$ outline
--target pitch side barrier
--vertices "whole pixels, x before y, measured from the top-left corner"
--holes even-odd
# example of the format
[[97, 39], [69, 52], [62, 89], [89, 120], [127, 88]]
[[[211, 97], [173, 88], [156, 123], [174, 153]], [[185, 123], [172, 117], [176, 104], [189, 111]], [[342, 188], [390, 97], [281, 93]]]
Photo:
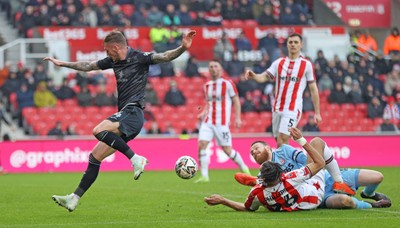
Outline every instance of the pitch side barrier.
[[[46, 137], [12, 142], [0, 142], [0, 163], [4, 173], [27, 173], [50, 172], [81, 172], [86, 169], [89, 153], [97, 142], [93, 137], [83, 137], [79, 136], [60, 139]], [[353, 134], [348, 135], [322, 134], [317, 135], [324, 139], [328, 144], [341, 167], [371, 167], [400, 166], [400, 135], [396, 134], [377, 135], [373, 134]], [[139, 137], [128, 144], [139, 154], [147, 157], [150, 162], [145, 170], [173, 170], [176, 159], [183, 155], [187, 155], [197, 158], [197, 135], [181, 137], [160, 136], [153, 136]], [[252, 168], [259, 168], [252, 158], [249, 153], [249, 147], [254, 140], [263, 140], [269, 142], [273, 148], [275, 143], [271, 134], [234, 134], [233, 147], [240, 152], [245, 162]], [[213, 141], [208, 148], [211, 169], [236, 169], [236, 166]], [[117, 152], [102, 162], [101, 170], [106, 171], [131, 171], [131, 164], [121, 153]], [[305, 135], [306, 140], [310, 141], [314, 136]], [[290, 145], [299, 147], [293, 140]]]

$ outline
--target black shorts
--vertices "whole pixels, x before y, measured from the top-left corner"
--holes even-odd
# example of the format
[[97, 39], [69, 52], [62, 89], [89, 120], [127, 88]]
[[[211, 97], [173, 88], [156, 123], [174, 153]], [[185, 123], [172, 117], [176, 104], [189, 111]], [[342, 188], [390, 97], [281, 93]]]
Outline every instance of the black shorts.
[[122, 109], [118, 112], [107, 118], [109, 120], [113, 122], [119, 122], [120, 126], [119, 125], [119, 129], [122, 134], [121, 136], [124, 141], [127, 142], [135, 138], [140, 132], [143, 126], [144, 122], [144, 116], [142, 108], [138, 106], [134, 105], [128, 105]]

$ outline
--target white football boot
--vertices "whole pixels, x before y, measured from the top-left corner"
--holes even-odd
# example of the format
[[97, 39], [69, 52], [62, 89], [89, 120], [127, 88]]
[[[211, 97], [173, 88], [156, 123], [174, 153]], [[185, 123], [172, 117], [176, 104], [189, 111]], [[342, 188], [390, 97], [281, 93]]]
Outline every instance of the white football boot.
[[135, 155], [132, 164], [134, 168], [134, 180], [138, 180], [139, 179], [141, 175], [144, 171], [145, 166], [148, 164], [148, 160], [144, 157], [139, 155]]
[[57, 204], [65, 208], [70, 212], [74, 211], [79, 201], [79, 197], [76, 195], [72, 193], [70, 194], [65, 196], [61, 196], [53, 195], [52, 198]]

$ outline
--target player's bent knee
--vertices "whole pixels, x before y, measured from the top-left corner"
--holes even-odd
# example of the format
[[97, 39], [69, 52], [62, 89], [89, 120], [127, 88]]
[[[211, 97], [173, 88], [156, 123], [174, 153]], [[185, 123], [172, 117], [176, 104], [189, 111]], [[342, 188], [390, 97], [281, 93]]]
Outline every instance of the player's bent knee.
[[104, 138], [108, 133], [109, 132], [105, 130], [100, 132], [95, 132], [97, 131], [93, 130], [93, 135], [100, 141], [102, 141]]

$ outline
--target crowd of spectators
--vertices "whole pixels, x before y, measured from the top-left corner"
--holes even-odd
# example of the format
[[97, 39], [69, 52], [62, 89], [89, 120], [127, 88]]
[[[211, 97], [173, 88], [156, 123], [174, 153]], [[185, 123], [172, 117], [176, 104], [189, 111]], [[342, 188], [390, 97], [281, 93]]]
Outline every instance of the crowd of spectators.
[[[260, 25], [280, 25], [310, 24], [312, 4], [306, 0], [171, 0], [30, 0], [13, 17], [13, 11], [9, 2], [0, 0], [0, 6], [14, 22], [21, 36], [28, 36], [28, 31], [36, 26], [151, 26], [149, 38], [156, 52], [162, 52], [180, 45], [181, 34], [176, 26], [201, 25], [222, 25], [223, 20], [255, 20]], [[345, 58], [337, 56], [330, 60], [325, 58], [323, 51], [318, 51], [317, 56], [313, 61], [319, 89], [322, 93], [329, 92], [328, 101], [333, 104], [367, 104], [367, 117], [373, 119], [381, 118], [385, 120], [377, 130], [381, 131], [396, 128], [399, 123], [400, 87], [400, 38], [398, 28], [393, 28], [380, 50], [374, 37], [366, 31], [355, 31], [352, 35], [352, 40], [358, 51], [350, 54]], [[64, 68], [56, 67], [47, 72], [40, 62], [33, 70], [25, 68], [22, 63], [18, 63], [14, 72], [12, 63], [6, 62], [4, 68], [0, 70], [0, 87], [7, 104], [12, 104], [12, 93], [16, 96], [16, 105], [7, 107], [18, 121], [18, 126], [23, 126], [22, 109], [26, 107], [54, 107], [58, 100], [76, 99], [81, 107], [96, 106], [116, 106], [116, 94], [106, 91], [104, 75], [100, 72], [87, 77], [80, 72], [71, 80]], [[250, 66], [239, 60], [237, 51], [246, 51], [254, 49], [243, 31], [236, 39], [231, 40], [224, 34], [216, 42], [213, 49], [214, 58], [221, 60], [226, 74], [236, 83], [241, 100], [243, 113], [270, 111], [274, 100], [274, 84], [270, 82], [261, 84], [244, 79], [245, 68], [251, 67], [256, 73], [264, 72], [273, 61], [284, 54], [282, 46], [272, 31], [259, 40], [256, 49], [262, 51], [262, 60], [254, 63]], [[147, 101], [152, 105], [167, 104], [173, 106], [184, 106], [187, 100], [176, 81], [171, 80], [169, 89], [164, 97], [160, 98], [150, 82], [146, 87]], [[152, 65], [149, 72], [149, 77], [174, 77], [177, 73], [172, 63]], [[190, 56], [182, 74], [187, 77], [201, 77], [198, 63], [195, 56]], [[313, 110], [310, 95], [305, 91], [303, 112]], [[308, 117], [308, 121], [304, 131], [320, 131]], [[151, 121], [155, 119], [153, 114], [146, 111], [146, 119]], [[96, 94], [88, 89], [88, 85], [96, 85]], [[167, 126], [169, 134], [175, 134], [171, 124]], [[152, 130], [147, 132], [162, 132], [152, 125]]]
[[24, 4], [13, 14], [12, 4], [7, 1], [1, 1], [1, 7], [6, 10], [9, 18], [14, 20], [15, 26], [19, 29], [21, 36], [28, 36], [29, 30], [36, 26], [89, 26], [93, 27], [100, 26], [145, 26], [156, 27], [158, 23], [167, 26], [188, 26], [192, 25], [221, 26], [224, 20], [252, 20], [261, 25], [307, 25], [312, 23], [312, 1], [304, 0], [228, 0], [224, 1], [218, 0], [170, 0], [166, 1], [156, 0], [148, 1], [150, 0], [29, 0]]

